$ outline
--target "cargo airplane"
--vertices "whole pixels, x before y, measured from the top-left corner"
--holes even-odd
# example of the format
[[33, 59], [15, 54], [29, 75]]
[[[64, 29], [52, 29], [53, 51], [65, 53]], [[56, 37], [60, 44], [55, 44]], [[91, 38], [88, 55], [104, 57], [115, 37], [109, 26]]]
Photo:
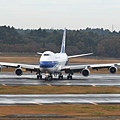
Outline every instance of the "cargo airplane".
[[68, 60], [71, 58], [79, 57], [94, 54], [92, 53], [82, 54], [78, 55], [68, 56], [67, 55], [65, 51], [65, 45], [66, 33], [66, 29], [64, 29], [63, 37], [62, 42], [61, 49], [60, 53], [54, 53], [51, 51], [46, 51], [42, 53], [38, 52], [41, 56], [40, 58], [39, 65], [34, 65], [24, 64], [14, 63], [0, 62], [0, 66], [2, 67], [2, 66], [15, 68], [15, 74], [19, 76], [21, 76], [23, 73], [23, 69], [28, 70], [26, 71], [36, 72], [37, 78], [38, 79], [42, 79], [42, 73], [45, 73], [45, 80], [52, 80], [55, 75], [56, 77], [57, 75], [58, 79], [63, 79], [63, 75], [62, 73], [64, 72], [69, 75], [67, 75], [67, 79], [72, 79], [72, 75], [76, 72], [78, 72], [82, 74], [82, 75], [86, 77], [89, 76], [90, 72], [89, 68], [96, 69], [96, 70], [104, 68], [108, 68], [109, 72], [113, 74], [118, 70], [118, 65], [119, 67], [120, 63], [103, 64], [79, 65], [68, 65]]

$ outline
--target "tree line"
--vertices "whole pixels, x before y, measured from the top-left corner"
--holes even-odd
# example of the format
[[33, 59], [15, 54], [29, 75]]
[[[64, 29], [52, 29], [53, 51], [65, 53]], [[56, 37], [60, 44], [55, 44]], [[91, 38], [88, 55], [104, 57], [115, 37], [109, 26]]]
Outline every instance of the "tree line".
[[[63, 34], [63, 30], [45, 29], [41, 29], [41, 28], [33, 30], [27, 29], [28, 30], [18, 29], [13, 28], [15, 27], [4, 26], [0, 26], [0, 52], [24, 52], [35, 53], [39, 51], [39, 52], [43, 52], [47, 50], [50, 50], [54, 52], [59, 52], [60, 50], [62, 39]], [[117, 31], [110, 32], [109, 30], [105, 30], [102, 28], [90, 29], [92, 28], [87, 28], [83, 30], [82, 29], [78, 30], [67, 30], [66, 43], [66, 52], [68, 55], [79, 54], [90, 52], [93, 52], [95, 57], [96, 56], [109, 57], [114, 57], [119, 58], [120, 56], [120, 32], [115, 32]]]

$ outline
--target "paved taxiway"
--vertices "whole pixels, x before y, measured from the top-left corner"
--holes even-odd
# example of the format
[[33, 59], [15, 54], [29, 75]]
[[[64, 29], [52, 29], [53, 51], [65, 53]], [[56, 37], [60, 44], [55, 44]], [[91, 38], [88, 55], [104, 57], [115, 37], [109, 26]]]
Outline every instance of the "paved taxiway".
[[[0, 105], [5, 105], [24, 104], [39, 104], [37, 105], [46, 104], [65, 104], [63, 103], [70, 104], [76, 104], [89, 103], [94, 104], [107, 103], [111, 103], [115, 104], [120, 103], [120, 94], [49, 94], [42, 95], [38, 94], [36, 95], [0, 95]], [[15, 75], [12, 73], [0, 73], [0, 84], [3, 85], [13, 85], [11, 86], [18, 85], [18, 86], [25, 85], [78, 85], [89, 85], [98, 86], [96, 85], [102, 86], [106, 85], [107, 86], [120, 86], [120, 75], [118, 74], [113, 75], [109, 74], [103, 74], [91, 75], [88, 77], [84, 77], [81, 75], [77, 74], [72, 77], [75, 79], [71, 80], [65, 80], [67, 79], [62, 80], [59, 80], [55, 79], [51, 81], [39, 80], [36, 79], [36, 75], [31, 74], [20, 76], [20, 77]], [[63, 77], [66, 78], [66, 75]]]
[[120, 103], [120, 94], [52, 94], [40, 95], [36, 94], [38, 95], [0, 95], [0, 105], [5, 105], [22, 104], [40, 104], [38, 105], [45, 104], [84, 104], [82, 103], [86, 104], [90, 103], [93, 104], [108, 103], [112, 103], [112, 104], [116, 103]]
[[64, 80], [59, 80], [56, 78], [51, 81], [45, 81], [44, 79], [42, 80], [38, 80], [36, 79], [36, 75], [32, 74], [26, 74], [21, 76], [17, 76], [13, 73], [0, 73], [0, 85], [4, 85], [17, 86], [15, 85], [21, 86], [30, 85], [28, 86], [35, 85], [33, 86], [44, 85], [58, 85], [56, 86], [63, 85], [70, 86], [74, 85], [75, 86], [80, 86], [78, 85], [83, 86], [120, 86], [120, 74], [101, 74], [91, 75], [87, 77], [83, 77], [82, 75], [78, 74], [73, 75], [73, 80], [66, 80], [66, 75], [64, 75]]

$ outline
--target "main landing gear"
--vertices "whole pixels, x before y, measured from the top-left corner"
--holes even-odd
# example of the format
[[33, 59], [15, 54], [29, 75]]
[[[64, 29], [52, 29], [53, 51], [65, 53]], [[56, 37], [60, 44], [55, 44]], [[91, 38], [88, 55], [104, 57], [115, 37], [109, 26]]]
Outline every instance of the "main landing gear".
[[58, 77], [58, 79], [62, 80], [63, 78], [63, 76], [61, 72]]
[[72, 80], [72, 74], [69, 74], [67, 77], [68, 80]]
[[42, 79], [42, 76], [39, 70], [36, 74], [37, 75], [37, 79]]
[[38, 74], [37, 77], [37, 79], [42, 79], [42, 75], [40, 74]]
[[[45, 76], [45, 80], [47, 81], [51, 81], [53, 78], [52, 74], [46, 73]], [[74, 74], [69, 73], [67, 77], [68, 80], [72, 80], [72, 75]], [[42, 79], [42, 77], [41, 73], [37, 73], [37, 79]], [[63, 76], [61, 72], [58, 76], [58, 79], [61, 80], [63, 79]]]
[[[52, 74], [47, 73], [45, 75], [45, 80], [49, 81], [53, 79], [53, 77]], [[63, 77], [62, 73], [59, 73], [58, 78], [60, 80], [64, 79], [63, 78]], [[55, 76], [57, 76], [57, 72], [56, 74], [53, 74]]]
[[[45, 80], [49, 80], [47, 81], [52, 80], [53, 77], [51, 76], [53, 75], [46, 72], [45, 75]], [[39, 71], [35, 74], [37, 74], [37, 79], [42, 79], [42, 76], [40, 71]]]

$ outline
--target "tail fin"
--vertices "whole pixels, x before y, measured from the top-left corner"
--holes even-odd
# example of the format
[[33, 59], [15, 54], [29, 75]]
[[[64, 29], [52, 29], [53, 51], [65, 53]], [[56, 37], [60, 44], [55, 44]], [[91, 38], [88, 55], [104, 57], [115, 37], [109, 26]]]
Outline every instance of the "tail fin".
[[66, 27], [64, 30], [62, 42], [61, 49], [60, 53], [65, 53], [65, 45], [66, 33]]

